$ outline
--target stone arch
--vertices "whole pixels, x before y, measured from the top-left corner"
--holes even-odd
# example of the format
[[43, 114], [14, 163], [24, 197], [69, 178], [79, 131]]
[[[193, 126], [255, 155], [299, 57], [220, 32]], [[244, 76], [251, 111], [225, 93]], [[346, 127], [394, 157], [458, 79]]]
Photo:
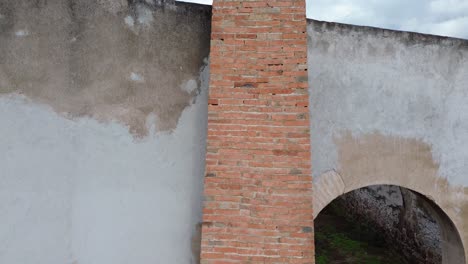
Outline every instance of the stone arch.
[[464, 203], [467, 199], [463, 186], [452, 186], [447, 180], [438, 174], [439, 164], [433, 160], [431, 147], [419, 140], [402, 138], [393, 138], [376, 133], [357, 137], [348, 134], [334, 140], [338, 148], [338, 162], [337, 169], [328, 171], [314, 178], [314, 219], [323, 208], [335, 199], [343, 194], [365, 187], [375, 185], [391, 185], [400, 186], [420, 194], [432, 202], [434, 211], [434, 216], [441, 226], [444, 225], [443, 236], [444, 243], [442, 247], [444, 264], [455, 264], [467, 263], [466, 256], [468, 255], [464, 246], [468, 243], [468, 237], [465, 231], [467, 210], [468, 206]]
[[[415, 191], [404, 188], [408, 191], [409, 190], [426, 201], [424, 207], [438, 224], [440, 228], [442, 256], [442, 264], [462, 264], [466, 263], [463, 243], [459, 233], [454, 223], [446, 213], [435, 202], [424, 195]], [[316, 218], [325, 207], [340, 196], [360, 189], [360, 188], [341, 193], [336, 191], [339, 190], [332, 188], [328, 194], [334, 193], [338, 195], [328, 203], [324, 203], [323, 199], [320, 204], [315, 203], [313, 207], [319, 208], [314, 213], [314, 218]], [[336, 172], [329, 172], [326, 177], [337, 177]], [[388, 184], [363, 186], [362, 188], [369, 187], [374, 186], [372, 187], [388, 186]], [[332, 185], [324, 185], [328, 187]], [[338, 179], [336, 180], [340, 181], [342, 180]], [[330, 182], [324, 184], [330, 184]], [[396, 187], [402, 187], [401, 185]], [[331, 195], [326, 197], [332, 197]]]

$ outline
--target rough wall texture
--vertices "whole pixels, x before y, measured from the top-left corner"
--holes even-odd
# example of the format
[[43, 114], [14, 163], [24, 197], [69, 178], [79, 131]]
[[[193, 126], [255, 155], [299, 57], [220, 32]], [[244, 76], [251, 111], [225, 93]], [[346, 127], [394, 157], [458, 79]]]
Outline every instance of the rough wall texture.
[[[340, 194], [366, 186], [378, 184], [389, 184], [402, 186], [416, 191], [436, 202], [455, 224], [466, 246], [468, 242], [468, 200], [465, 189], [468, 184], [468, 107], [468, 41], [411, 33], [344, 25], [314, 21], [309, 21], [308, 27], [309, 41], [309, 71], [311, 106], [311, 129], [312, 133], [315, 200], [316, 216], [324, 206]], [[444, 258], [444, 263], [464, 263], [464, 256], [455, 233], [455, 237], [444, 241], [444, 252], [451, 252]]]
[[277, 1], [273, 0], [243, 1], [215, 0], [213, 4], [210, 90], [209, 101], [207, 155], [202, 241], [202, 263], [313, 263], [313, 223], [310, 161], [307, 80], [305, 0]]
[[[197, 225], [201, 217], [201, 194], [205, 155], [207, 88], [208, 68], [202, 68], [209, 49], [210, 13], [206, 8], [147, 0], [74, 0], [22, 1], [4, 0], [0, 2], [0, 216], [0, 263], [97, 263], [198, 263]], [[280, 262], [313, 263], [309, 128], [313, 131], [316, 214], [332, 199], [345, 192], [372, 184], [394, 184], [418, 191], [436, 202], [455, 224], [466, 246], [468, 242], [467, 166], [468, 162], [468, 45], [466, 41], [408, 33], [308, 21], [312, 123], [309, 127], [306, 66], [305, 12], [303, 1], [215, 1], [212, 61], [214, 71], [211, 80], [209, 141], [207, 159], [205, 219], [202, 255], [205, 263], [214, 263], [218, 260], [257, 263]], [[445, 263], [463, 263], [464, 256], [454, 231], [444, 236], [443, 256]]]
[[203, 68], [209, 50], [210, 10], [204, 7], [166, 4], [162, 6], [145, 1], [88, 1], [84, 0], [12, 1], [0, 1], [0, 259], [0, 263], [31, 264], [59, 264], [198, 263], [199, 247], [197, 240], [197, 226], [201, 220], [201, 206], [206, 134], [206, 117], [208, 68]]
[[[191, 99], [199, 92], [199, 84], [193, 77], [198, 74], [203, 59], [209, 54], [209, 41], [206, 37], [209, 32], [210, 23], [208, 11], [193, 5], [186, 5], [182, 8], [169, 4], [148, 4], [152, 1], [115, 1], [73, 0], [66, 1], [60, 0], [37, 1], [23, 0], [6, 0], [0, 2], [0, 93], [20, 93], [36, 101], [52, 106], [56, 112], [65, 114], [69, 117], [90, 117], [102, 121], [116, 120], [130, 127], [132, 133], [141, 136], [147, 135], [146, 119], [153, 113], [157, 116], [157, 130], [167, 130], [174, 129], [183, 110], [191, 103]], [[180, 89], [167, 89], [172, 87]]]

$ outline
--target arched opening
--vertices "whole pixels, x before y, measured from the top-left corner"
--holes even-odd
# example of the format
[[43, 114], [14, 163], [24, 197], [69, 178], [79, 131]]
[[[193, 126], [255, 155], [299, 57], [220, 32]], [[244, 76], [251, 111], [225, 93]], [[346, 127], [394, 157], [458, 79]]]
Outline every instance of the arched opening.
[[375, 185], [358, 189], [344, 194], [336, 198], [321, 211], [315, 219], [316, 264], [344, 263], [351, 264], [355, 263], [390, 264], [413, 264], [417, 263], [432, 264], [465, 264], [464, 248], [458, 232], [454, 224], [437, 204], [420, 193], [396, 185]]

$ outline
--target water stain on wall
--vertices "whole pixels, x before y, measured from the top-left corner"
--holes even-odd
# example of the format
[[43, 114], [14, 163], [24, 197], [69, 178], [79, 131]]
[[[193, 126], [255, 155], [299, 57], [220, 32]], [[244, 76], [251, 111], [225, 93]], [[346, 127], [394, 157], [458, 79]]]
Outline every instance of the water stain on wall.
[[139, 137], [147, 135], [148, 131], [147, 120], [153, 113], [156, 117], [156, 129], [165, 131], [174, 129], [182, 112], [192, 101], [199, 91], [199, 72], [209, 52], [210, 26], [210, 9], [200, 6], [178, 4], [164, 7], [153, 3], [133, 1], [129, 3], [125, 1], [57, 0], [40, 1], [16, 0], [4, 0], [0, 4], [0, 94], [23, 94], [34, 101], [50, 105], [56, 111], [70, 118], [83, 117], [91, 117], [101, 121], [117, 121], [128, 126], [132, 134]]
[[459, 233], [462, 241], [467, 242], [464, 230], [465, 222], [467, 218], [463, 216], [463, 206], [468, 201], [461, 188], [450, 185], [446, 179], [438, 176], [439, 164], [433, 159], [431, 146], [420, 140], [416, 139], [389, 136], [376, 133], [354, 136], [350, 133], [345, 133], [334, 138], [338, 150], [339, 164], [337, 171], [344, 183], [345, 187], [344, 192], [347, 192], [371, 185], [384, 184], [398, 185], [421, 193], [438, 205], [447, 216], [454, 222], [455, 228], [449, 223], [441, 223], [443, 227], [444, 242], [443, 247], [444, 263], [464, 263], [465, 258], [463, 244], [460, 240]]

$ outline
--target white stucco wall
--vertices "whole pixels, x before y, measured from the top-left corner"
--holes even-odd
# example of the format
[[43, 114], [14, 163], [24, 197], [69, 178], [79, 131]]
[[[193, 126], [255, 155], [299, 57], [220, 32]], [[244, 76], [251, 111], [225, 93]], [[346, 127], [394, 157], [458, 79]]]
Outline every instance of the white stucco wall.
[[386, 135], [420, 139], [431, 146], [434, 158], [440, 165], [440, 176], [448, 178], [451, 183], [468, 186], [468, 121], [468, 41], [411, 33], [310, 21], [308, 31], [310, 39], [309, 48], [309, 60], [313, 122], [311, 121], [315, 145], [321, 146], [314, 152], [314, 174], [319, 175], [337, 166], [337, 151], [333, 144], [333, 136], [340, 136], [340, 133], [349, 132], [356, 136], [377, 132]]
[[202, 195], [206, 138], [208, 74], [207, 57], [209, 52], [210, 8], [201, 6], [148, 1], [104, 0], [39, 1], [21, 0], [2, 0], [0, 4], [0, 264], [187, 264], [198, 263], [199, 229], [201, 218]]
[[[116, 122], [104, 123], [88, 118], [69, 119], [56, 113], [48, 106], [34, 102], [23, 96], [15, 94], [0, 97], [0, 203], [0, 263], [23, 264], [61, 264], [68, 263], [105, 264], [196, 263], [192, 251], [192, 236], [196, 235], [196, 226], [201, 220], [201, 206], [205, 151], [207, 112], [207, 86], [208, 68], [202, 72], [201, 92], [196, 98], [195, 103], [184, 110], [176, 128], [173, 132], [152, 132], [149, 136], [139, 139], [130, 133], [127, 127]], [[148, 120], [150, 126], [155, 123]]]
[[[466, 227], [468, 222], [468, 198], [466, 188], [468, 184], [468, 41], [465, 40], [324, 22], [310, 20], [308, 25], [309, 45], [308, 49], [311, 115], [312, 164], [314, 177], [314, 210], [315, 216], [330, 202], [341, 194], [371, 185], [386, 184], [401, 186], [420, 193], [435, 202], [454, 223], [465, 246], [468, 242]], [[455, 261], [445, 259], [443, 263], [462, 263], [463, 249], [455, 246], [456, 250], [446, 255], [457, 256]], [[447, 240], [446, 249], [458, 244], [458, 235], [455, 231], [452, 244]]]

